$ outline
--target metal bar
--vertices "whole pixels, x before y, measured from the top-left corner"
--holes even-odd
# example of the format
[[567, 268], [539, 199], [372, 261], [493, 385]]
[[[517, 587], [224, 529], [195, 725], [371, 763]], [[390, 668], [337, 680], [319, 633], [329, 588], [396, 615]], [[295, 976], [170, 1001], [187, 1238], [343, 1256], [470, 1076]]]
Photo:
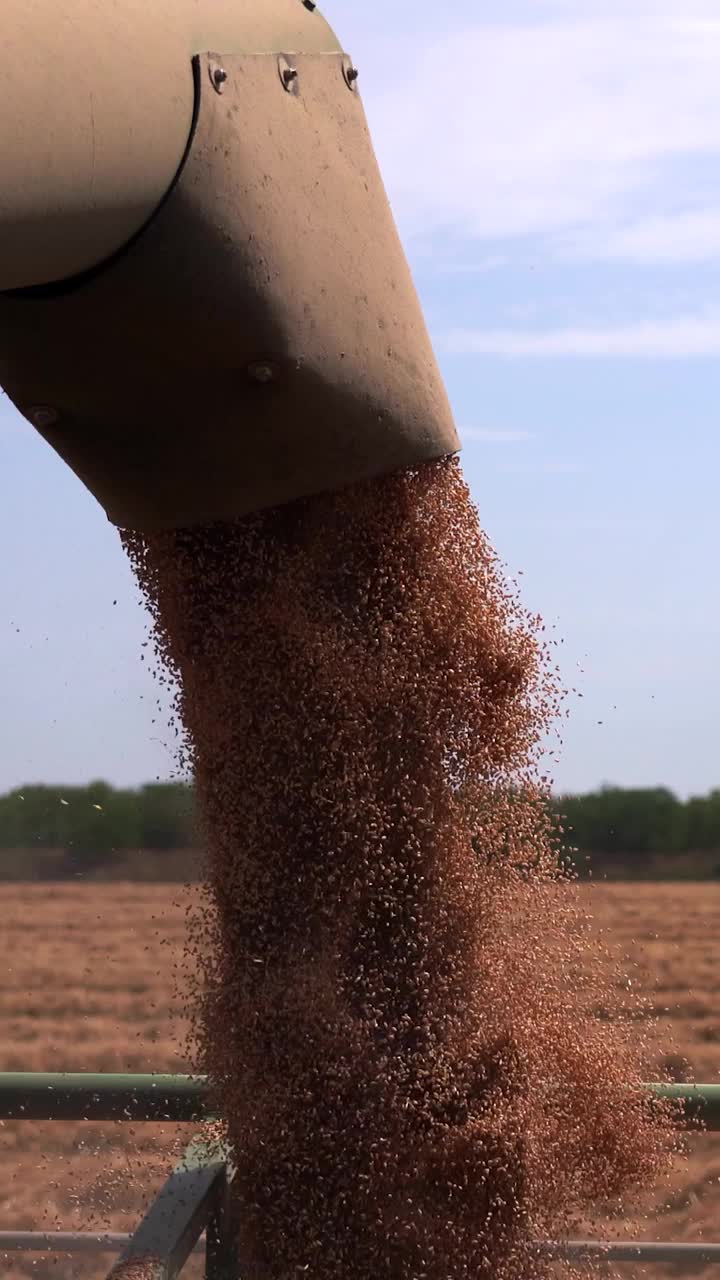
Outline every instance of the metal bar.
[[155, 1074], [47, 1073], [17, 1073], [0, 1073], [0, 1119], [116, 1121], [114, 1120], [192, 1122], [210, 1118], [206, 1108], [207, 1084], [203, 1079], [187, 1075]]
[[684, 1122], [694, 1127], [700, 1127], [710, 1132], [720, 1131], [720, 1084], [662, 1084], [654, 1083], [646, 1086], [658, 1097], [681, 1103]]
[[720, 1243], [650, 1242], [625, 1243], [578, 1240], [556, 1244], [550, 1243], [539, 1245], [540, 1251], [545, 1255], [557, 1260], [577, 1262], [597, 1262], [630, 1263], [634, 1262], [661, 1263], [690, 1262], [694, 1265], [720, 1263]]
[[[0, 1073], [0, 1119], [65, 1120], [115, 1120], [193, 1122], [213, 1118], [207, 1101], [208, 1088], [205, 1078], [179, 1074], [29, 1073]], [[720, 1084], [669, 1084], [653, 1083], [645, 1086], [657, 1096], [681, 1103], [684, 1120], [692, 1125], [698, 1124], [709, 1131], [720, 1131]]]
[[[682, 1261], [705, 1264], [720, 1264], [720, 1243], [653, 1242], [623, 1243], [588, 1240], [578, 1240], [561, 1243], [547, 1243], [539, 1246], [542, 1253], [558, 1260], [578, 1262], [593, 1262], [602, 1261], [618, 1263], [643, 1262], [669, 1263]], [[127, 1247], [133, 1237], [127, 1233], [51, 1232], [20, 1232], [0, 1231], [0, 1255], [12, 1252], [62, 1252], [82, 1254], [110, 1252], [118, 1252]], [[197, 1256], [205, 1251], [205, 1244], [201, 1238], [190, 1251]], [[218, 1269], [212, 1270], [209, 1263], [207, 1275], [219, 1280], [225, 1274]], [[227, 1273], [234, 1278], [238, 1273], [236, 1269]], [[208, 1228], [208, 1247], [210, 1240], [210, 1222]]]
[[227, 1155], [216, 1145], [210, 1146], [202, 1141], [196, 1141], [188, 1147], [108, 1275], [108, 1280], [137, 1280], [140, 1273], [143, 1280], [174, 1280], [187, 1260], [216, 1207], [217, 1196], [225, 1184]]
[[[109, 1253], [119, 1254], [129, 1243], [132, 1237], [129, 1233], [121, 1232], [96, 1233], [73, 1231], [44, 1232], [36, 1231], [0, 1231], [0, 1255], [19, 1252], [86, 1254]], [[202, 1255], [205, 1251], [205, 1240], [198, 1240], [191, 1253]]]
[[231, 1188], [234, 1170], [230, 1165], [226, 1165], [224, 1181], [219, 1187], [214, 1203], [214, 1207], [206, 1227], [206, 1259], [205, 1280], [237, 1280], [240, 1270], [237, 1245], [239, 1236], [236, 1209], [232, 1199]]

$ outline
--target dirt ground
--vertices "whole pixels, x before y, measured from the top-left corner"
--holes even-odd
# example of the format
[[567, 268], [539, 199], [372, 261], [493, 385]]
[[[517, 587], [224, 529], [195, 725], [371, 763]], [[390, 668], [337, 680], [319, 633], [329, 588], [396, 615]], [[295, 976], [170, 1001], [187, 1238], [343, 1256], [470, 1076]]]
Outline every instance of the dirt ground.
[[[188, 895], [178, 885], [92, 884], [1, 885], [0, 898], [3, 926], [0, 936], [0, 1070], [174, 1071], [186, 1069], [181, 1001], [178, 996]], [[149, 1196], [159, 1187], [171, 1161], [193, 1134], [193, 1129], [158, 1125], [37, 1123], [17, 1121], [0, 1124], [0, 1229], [63, 1229], [131, 1230]], [[656, 1064], [665, 1059], [677, 1077], [720, 1083], [720, 982], [714, 944], [720, 933], [720, 884], [601, 884], [581, 890], [589, 895], [598, 924], [627, 956], [627, 970], [649, 995], [662, 1021], [654, 1036]], [[649, 1196], [639, 1235], [666, 1240], [720, 1239], [720, 1134], [693, 1137], [689, 1160], [677, 1170], [672, 1191]], [[113, 1256], [17, 1255], [0, 1256], [0, 1267], [7, 1280], [30, 1276], [43, 1280], [102, 1276], [111, 1266]], [[630, 1279], [641, 1274], [636, 1266], [623, 1266], [617, 1273]], [[188, 1277], [201, 1275], [199, 1259], [188, 1268]], [[669, 1274], [668, 1269], [652, 1268], [648, 1276]], [[670, 1058], [668, 1026], [675, 1044]]]

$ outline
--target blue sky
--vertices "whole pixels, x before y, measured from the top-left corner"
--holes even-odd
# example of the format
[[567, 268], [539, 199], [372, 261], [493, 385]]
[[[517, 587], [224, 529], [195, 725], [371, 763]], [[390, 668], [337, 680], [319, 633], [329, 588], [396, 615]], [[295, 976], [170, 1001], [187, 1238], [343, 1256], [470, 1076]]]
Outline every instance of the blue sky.
[[[463, 463], [482, 521], [527, 603], [555, 628], [565, 679], [584, 696], [571, 698], [556, 785], [580, 791], [608, 781], [629, 785], [668, 784], [684, 795], [720, 785], [717, 743], [720, 705], [718, 589], [720, 431], [720, 17], [716, 4], [695, 0], [474, 0], [395, 0], [381, 7], [329, 0], [325, 11], [355, 58], [376, 147], [464, 442]], [[0, 399], [2, 610], [0, 614], [0, 789], [35, 780], [74, 782], [102, 776], [123, 785], [173, 773], [172, 747], [140, 656], [146, 621], [115, 533], [93, 500], [8, 404]]]

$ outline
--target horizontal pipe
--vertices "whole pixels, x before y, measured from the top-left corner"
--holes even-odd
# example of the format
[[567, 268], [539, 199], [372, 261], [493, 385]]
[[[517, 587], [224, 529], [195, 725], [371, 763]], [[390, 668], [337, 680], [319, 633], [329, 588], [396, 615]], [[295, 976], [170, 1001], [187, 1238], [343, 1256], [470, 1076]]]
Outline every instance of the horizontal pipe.
[[650, 1242], [625, 1243], [579, 1240], [553, 1244], [542, 1244], [540, 1248], [543, 1254], [559, 1261], [571, 1262], [644, 1263], [669, 1263], [720, 1264], [720, 1243]]
[[42, 1073], [20, 1073], [0, 1073], [0, 1119], [95, 1121], [141, 1121], [194, 1122], [211, 1118], [207, 1106], [207, 1084], [202, 1078], [171, 1074]]
[[[36, 1252], [43, 1253], [58, 1252], [76, 1254], [119, 1253], [128, 1246], [132, 1238], [129, 1233], [117, 1232], [96, 1233], [73, 1231], [44, 1232], [32, 1231], [9, 1231], [0, 1231], [0, 1257], [3, 1253], [20, 1252]], [[194, 1246], [193, 1253], [204, 1254], [205, 1250], [204, 1238]]]
[[[115, 1120], [193, 1122], [213, 1118], [209, 1105], [207, 1081], [202, 1077], [178, 1074], [30, 1073], [0, 1073], [0, 1119], [63, 1120]], [[713, 1132], [720, 1131], [720, 1084], [668, 1084], [654, 1083], [646, 1086], [656, 1097], [678, 1103], [683, 1121]]]
[[655, 1096], [677, 1103], [682, 1107], [682, 1121], [694, 1127], [699, 1127], [710, 1132], [720, 1131], [720, 1084], [672, 1084], [654, 1083], [646, 1086]]
[[[588, 1240], [579, 1240], [560, 1243], [546, 1243], [539, 1246], [543, 1254], [559, 1261], [629, 1263], [634, 1262], [661, 1263], [690, 1262], [696, 1264], [720, 1264], [720, 1243], [653, 1242], [623, 1243]], [[0, 1254], [14, 1252], [118, 1253], [128, 1245], [132, 1237], [126, 1233], [0, 1231]], [[202, 1254], [205, 1250], [204, 1240], [199, 1240], [193, 1250], [193, 1254]]]

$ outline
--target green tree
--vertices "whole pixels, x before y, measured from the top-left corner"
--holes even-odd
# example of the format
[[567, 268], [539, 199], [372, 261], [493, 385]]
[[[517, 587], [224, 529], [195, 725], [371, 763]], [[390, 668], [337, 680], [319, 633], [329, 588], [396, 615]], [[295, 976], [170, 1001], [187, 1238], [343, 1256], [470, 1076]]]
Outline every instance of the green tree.
[[687, 849], [688, 817], [686, 808], [668, 788], [629, 789], [607, 786], [595, 792], [580, 796], [563, 796], [559, 806], [566, 816], [571, 842], [584, 852], [629, 857], [638, 860], [655, 853], [677, 853]]
[[176, 783], [157, 783], [144, 786], [138, 794], [138, 809], [139, 847], [164, 851], [191, 847], [194, 841], [193, 802], [192, 791], [187, 785]]

